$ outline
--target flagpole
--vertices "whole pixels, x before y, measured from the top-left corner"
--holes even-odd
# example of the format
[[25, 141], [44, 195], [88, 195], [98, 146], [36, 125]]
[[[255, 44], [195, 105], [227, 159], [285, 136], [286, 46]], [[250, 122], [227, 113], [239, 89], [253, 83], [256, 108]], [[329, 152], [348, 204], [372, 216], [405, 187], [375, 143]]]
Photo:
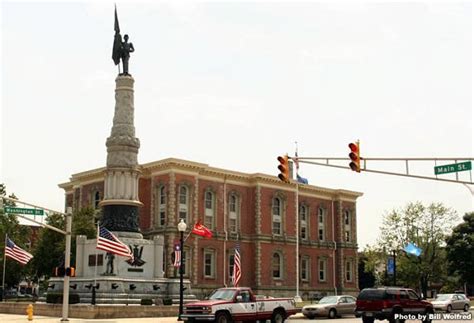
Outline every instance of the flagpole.
[[300, 302], [302, 301], [299, 291], [299, 235], [300, 234], [299, 229], [300, 222], [299, 215], [299, 192], [298, 171], [299, 167], [298, 160], [298, 150], [297, 141], [295, 141], [295, 155], [296, 161], [295, 165], [296, 171], [296, 195], [295, 199], [296, 203], [295, 207], [296, 211], [295, 215], [296, 219], [296, 290], [295, 301]]
[[7, 237], [8, 237], [7, 233], [5, 233], [5, 237], [4, 254], [3, 264], [2, 285], [2, 299], [4, 303], [5, 301], [5, 280], [6, 262], [6, 253]]

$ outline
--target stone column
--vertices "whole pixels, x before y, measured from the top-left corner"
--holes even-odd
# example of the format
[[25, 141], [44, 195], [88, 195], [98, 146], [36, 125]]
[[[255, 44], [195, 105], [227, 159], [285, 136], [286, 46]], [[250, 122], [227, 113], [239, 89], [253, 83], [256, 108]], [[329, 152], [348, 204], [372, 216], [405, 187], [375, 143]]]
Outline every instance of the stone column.
[[139, 201], [138, 194], [138, 180], [140, 173], [138, 168], [137, 157], [140, 144], [139, 139], [135, 137], [134, 116], [134, 79], [128, 75], [121, 75], [116, 78], [115, 102], [116, 101], [112, 128], [110, 137], [106, 140], [107, 152], [107, 165], [104, 189], [104, 199], [100, 205], [103, 209], [103, 216], [101, 224], [109, 230], [117, 232], [119, 236], [138, 238], [142, 238], [139, 227], [139, 208], [143, 204]]

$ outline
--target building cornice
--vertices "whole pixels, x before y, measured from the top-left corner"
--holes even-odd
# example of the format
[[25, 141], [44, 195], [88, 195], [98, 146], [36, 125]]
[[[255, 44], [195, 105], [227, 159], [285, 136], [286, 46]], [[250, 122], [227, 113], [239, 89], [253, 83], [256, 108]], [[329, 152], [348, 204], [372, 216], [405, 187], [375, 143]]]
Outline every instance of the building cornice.
[[[230, 181], [234, 184], [246, 186], [258, 186], [267, 187], [292, 192], [296, 191], [296, 185], [299, 185], [298, 190], [303, 195], [308, 195], [312, 196], [317, 195], [325, 198], [355, 202], [357, 198], [364, 194], [359, 192], [342, 189], [335, 189], [303, 184], [298, 184], [294, 181], [287, 183], [280, 181], [277, 177], [261, 173], [252, 173], [252, 174], [212, 167], [207, 164], [175, 158], [167, 158], [162, 160], [146, 163], [137, 166], [142, 173], [141, 178], [147, 178], [159, 174], [164, 174], [168, 171], [177, 173], [181, 172], [207, 179], [212, 179], [224, 181]], [[66, 191], [71, 191], [74, 186], [97, 181], [103, 180], [105, 175], [106, 167], [104, 167], [73, 174], [70, 178], [71, 181], [57, 185]]]

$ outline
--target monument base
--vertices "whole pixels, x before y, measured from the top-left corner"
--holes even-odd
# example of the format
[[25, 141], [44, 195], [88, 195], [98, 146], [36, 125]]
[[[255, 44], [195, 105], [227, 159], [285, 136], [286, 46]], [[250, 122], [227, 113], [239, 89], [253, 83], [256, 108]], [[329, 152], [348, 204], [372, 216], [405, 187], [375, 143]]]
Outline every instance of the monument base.
[[[77, 243], [76, 256], [76, 277], [70, 277], [70, 293], [74, 293], [79, 295], [81, 303], [91, 303], [93, 291], [95, 295], [95, 304], [140, 304], [142, 299], [172, 299], [174, 303], [179, 303], [179, 278], [164, 278], [163, 265], [163, 246], [164, 242], [162, 236], [156, 236], [151, 240], [128, 237], [121, 237], [120, 240], [129, 247], [133, 254], [133, 260], [129, 258], [110, 254], [96, 248], [97, 244], [97, 239], [88, 239], [84, 236], [79, 236], [75, 239]], [[63, 277], [59, 278], [50, 278], [48, 292], [63, 293]], [[184, 296], [186, 300], [194, 300], [197, 298], [191, 293], [190, 280], [184, 280]]]
[[[167, 299], [171, 299], [174, 305], [179, 303], [179, 279], [169, 279], [165, 278], [157, 279], [129, 279], [125, 278], [104, 276], [95, 279], [70, 277], [70, 294], [77, 294], [81, 303], [92, 304], [93, 293], [95, 293], [95, 304], [141, 304], [141, 300], [146, 299], [152, 300], [154, 304], [162, 304], [163, 300]], [[49, 287], [48, 292], [62, 293], [63, 289], [63, 278], [51, 278], [49, 282]], [[196, 300], [195, 296], [191, 294], [190, 281], [184, 279], [183, 284], [185, 289], [183, 294], [185, 302]]]

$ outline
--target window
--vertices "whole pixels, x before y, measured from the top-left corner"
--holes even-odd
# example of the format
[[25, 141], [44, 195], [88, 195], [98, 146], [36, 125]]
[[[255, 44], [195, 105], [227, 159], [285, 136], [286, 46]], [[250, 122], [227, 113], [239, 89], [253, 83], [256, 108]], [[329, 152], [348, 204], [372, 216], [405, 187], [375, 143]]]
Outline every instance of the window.
[[99, 204], [101, 200], [100, 193], [99, 191], [94, 191], [92, 195], [92, 201], [93, 199], [92, 203], [94, 208], [97, 209], [99, 208]]
[[351, 215], [349, 210], [345, 210], [344, 213], [344, 238], [345, 242], [350, 242], [351, 240]]
[[204, 277], [207, 278], [214, 278], [215, 272], [215, 252], [211, 250], [205, 250], [204, 253]]
[[325, 259], [320, 259], [319, 262], [319, 281], [321, 282], [325, 282], [326, 280], [326, 274], [327, 260]]
[[308, 210], [307, 206], [303, 205], [300, 205], [299, 213], [300, 219], [300, 235], [301, 239], [306, 240], [307, 240], [308, 236], [308, 230], [307, 232], [308, 226]]
[[166, 222], [166, 190], [165, 186], [161, 186], [159, 190], [158, 209], [158, 222], [159, 226], [164, 226]]
[[228, 271], [229, 283], [233, 282], [232, 281], [233, 274], [234, 258], [235, 258], [234, 254], [230, 254], [228, 260]]
[[204, 225], [211, 229], [213, 229], [214, 219], [214, 211], [215, 209], [214, 204], [215, 206], [214, 199], [214, 193], [210, 191], [206, 191], [205, 194], [205, 214]]
[[234, 232], [234, 233], [238, 231], [237, 219], [238, 217], [238, 199], [236, 195], [235, 194], [231, 194], [229, 198], [229, 215], [228, 228], [230, 232]]
[[280, 254], [278, 253], [274, 253], [272, 257], [272, 276], [274, 279], [278, 279], [282, 278], [282, 258]]
[[276, 235], [281, 235], [282, 233], [282, 213], [281, 215], [282, 209], [282, 203], [280, 198], [273, 198], [272, 203], [272, 233]]
[[412, 290], [408, 290], [409, 298], [412, 300], [419, 300], [419, 296], [413, 291]]
[[310, 267], [309, 269], [310, 264], [310, 260], [309, 257], [306, 256], [301, 258], [301, 273], [300, 277], [302, 281], [308, 281], [309, 279]]
[[352, 266], [352, 261], [346, 261], [346, 281], [351, 282], [352, 282], [352, 277], [353, 273]]
[[179, 218], [178, 220], [183, 219], [187, 224], [188, 209], [189, 199], [189, 195], [188, 188], [184, 185], [179, 187], [179, 208], [178, 212]]
[[321, 207], [319, 208], [318, 209], [318, 237], [320, 241], [324, 241], [325, 239], [325, 210]]

